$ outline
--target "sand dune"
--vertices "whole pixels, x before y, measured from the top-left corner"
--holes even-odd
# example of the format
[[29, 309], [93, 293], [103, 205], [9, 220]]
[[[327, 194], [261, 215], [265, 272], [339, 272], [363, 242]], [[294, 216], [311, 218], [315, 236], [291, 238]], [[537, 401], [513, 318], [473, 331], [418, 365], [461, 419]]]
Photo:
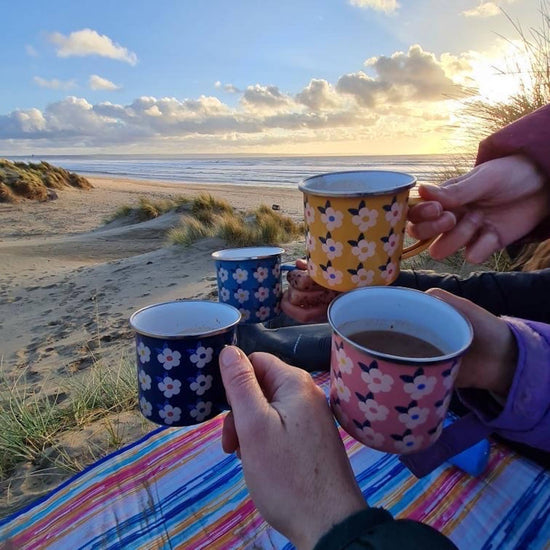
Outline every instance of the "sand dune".
[[[298, 191], [261, 188], [159, 184], [121, 180], [91, 179], [95, 189], [88, 191], [60, 191], [58, 200], [47, 203], [30, 203], [0, 206], [0, 353], [3, 374], [9, 380], [15, 380], [23, 374], [26, 380], [19, 381], [45, 397], [55, 394], [68, 376], [84, 376], [97, 358], [117, 357], [133, 352], [133, 336], [127, 320], [133, 311], [148, 304], [177, 299], [216, 299], [216, 281], [211, 252], [224, 246], [220, 239], [205, 239], [188, 248], [166, 244], [166, 231], [178, 223], [182, 214], [170, 213], [150, 221], [127, 225], [116, 222], [104, 226], [103, 220], [114, 213], [119, 206], [136, 204], [140, 196], [157, 199], [182, 195], [195, 196], [204, 191], [227, 199], [235, 208], [251, 209], [263, 204], [279, 204], [282, 212], [299, 220], [302, 215], [302, 196]], [[22, 464], [10, 479], [0, 483], [0, 513], [23, 506], [70, 474], [56, 470], [40, 477], [42, 465]], [[84, 464], [108, 451], [103, 428], [99, 425], [82, 432], [62, 436], [65, 447]], [[126, 424], [122, 443], [130, 441], [138, 435], [136, 430], [153, 429], [154, 425], [144, 424], [137, 413], [133, 416], [119, 415], [115, 422]], [[90, 441], [95, 441], [96, 454], [90, 455]]]

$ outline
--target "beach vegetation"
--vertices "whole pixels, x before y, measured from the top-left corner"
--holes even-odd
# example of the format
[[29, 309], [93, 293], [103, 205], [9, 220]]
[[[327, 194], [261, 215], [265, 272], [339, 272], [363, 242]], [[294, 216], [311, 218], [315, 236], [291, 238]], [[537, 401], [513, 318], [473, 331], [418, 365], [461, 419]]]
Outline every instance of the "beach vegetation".
[[303, 223], [298, 223], [283, 214], [274, 211], [265, 205], [261, 205], [255, 210], [248, 212], [239, 212], [224, 201], [213, 204], [212, 199], [201, 196], [196, 200], [200, 207], [190, 209], [193, 215], [186, 217], [181, 225], [169, 231], [168, 238], [169, 242], [188, 246], [200, 238], [209, 237], [218, 237], [224, 240], [229, 246], [249, 246], [263, 244], [275, 244], [286, 243], [302, 237], [304, 233]]
[[[0, 376], [0, 404], [2, 412], [0, 416], [0, 481], [9, 476], [15, 465], [21, 462], [35, 463], [49, 455], [63, 457], [63, 452], [51, 452], [57, 448], [59, 434], [72, 430], [76, 430], [112, 413], [134, 410], [137, 406], [137, 394], [135, 386], [135, 369], [133, 363], [123, 356], [117, 364], [98, 361], [84, 373], [67, 378], [59, 389], [52, 395], [45, 397], [28, 386], [23, 375], [12, 382], [4, 375]], [[54, 466], [64, 467], [66, 461], [55, 462]], [[114, 443], [118, 438], [112, 437]]]
[[205, 223], [197, 218], [189, 217], [184, 224], [182, 224], [169, 230], [167, 235], [169, 243], [187, 246], [189, 246], [200, 239], [215, 236], [215, 232], [213, 229], [213, 223]]
[[67, 188], [74, 188], [88, 190], [94, 186], [84, 177], [59, 167], [54, 166], [44, 161], [37, 163], [14, 162], [4, 159], [0, 159], [0, 202], [17, 202], [25, 199], [29, 200], [46, 201], [56, 196], [52, 191]]

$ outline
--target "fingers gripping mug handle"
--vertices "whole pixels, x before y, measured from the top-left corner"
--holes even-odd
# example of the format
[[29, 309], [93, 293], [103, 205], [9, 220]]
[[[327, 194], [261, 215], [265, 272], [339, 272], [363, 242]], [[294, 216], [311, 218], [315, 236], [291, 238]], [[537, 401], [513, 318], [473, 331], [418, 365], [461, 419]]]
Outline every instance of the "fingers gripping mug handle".
[[[428, 248], [435, 240], [438, 236], [435, 236], [429, 239], [417, 241], [411, 245], [403, 249], [401, 259], [407, 259], [416, 255], [422, 252]], [[411, 194], [408, 199], [408, 203], [409, 207], [413, 206], [422, 202], [423, 200], [420, 196], [416, 194]]]

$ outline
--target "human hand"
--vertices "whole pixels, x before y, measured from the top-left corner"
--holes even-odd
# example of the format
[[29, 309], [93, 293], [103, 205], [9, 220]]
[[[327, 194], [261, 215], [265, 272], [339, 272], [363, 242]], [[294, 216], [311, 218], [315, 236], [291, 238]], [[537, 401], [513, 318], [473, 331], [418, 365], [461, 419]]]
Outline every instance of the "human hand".
[[281, 303], [281, 307], [284, 313], [296, 320], [302, 323], [318, 323], [327, 321], [327, 309], [330, 302], [340, 293], [325, 288], [319, 285], [308, 275], [307, 268], [307, 261], [298, 258], [296, 265], [298, 269], [287, 272], [288, 289], [284, 292]]
[[515, 337], [504, 320], [495, 316], [479, 306], [468, 300], [454, 295], [441, 289], [432, 288], [425, 292], [445, 301], [462, 313], [469, 319], [473, 327], [474, 336], [472, 345], [462, 358], [461, 365], [454, 385], [459, 388], [476, 388], [488, 390], [506, 398], [513, 380], [517, 362], [518, 351]]
[[351, 514], [363, 509], [367, 506], [358, 486], [324, 394], [305, 371], [288, 365], [272, 355], [259, 352], [250, 355], [250, 359], [237, 347], [229, 346], [220, 353], [220, 369], [228, 400], [233, 410], [225, 418], [222, 436], [222, 445], [225, 452], [239, 451], [245, 478], [251, 497], [263, 518], [300, 549], [311, 549], [324, 533]]
[[550, 214], [550, 187], [532, 162], [524, 155], [513, 155], [489, 161], [479, 165], [466, 174], [446, 181], [441, 186], [429, 185], [420, 185], [418, 189], [420, 196], [426, 201], [411, 208], [408, 217], [409, 221], [408, 232], [414, 238], [422, 240], [441, 235], [430, 247], [430, 254], [435, 259], [442, 259], [465, 247], [466, 259], [472, 263], [482, 263], [494, 252], [505, 247], [529, 233], [545, 218]]

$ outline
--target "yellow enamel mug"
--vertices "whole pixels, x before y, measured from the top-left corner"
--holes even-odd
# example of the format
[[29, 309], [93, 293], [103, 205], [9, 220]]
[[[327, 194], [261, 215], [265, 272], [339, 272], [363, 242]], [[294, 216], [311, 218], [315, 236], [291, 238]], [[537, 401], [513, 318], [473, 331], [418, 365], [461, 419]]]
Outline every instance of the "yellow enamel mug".
[[309, 276], [323, 287], [342, 292], [365, 286], [388, 285], [396, 279], [400, 270], [400, 260], [416, 255], [428, 247], [434, 239], [416, 242], [407, 248], [403, 247], [408, 206], [421, 201], [420, 197], [409, 197], [410, 189], [416, 184], [416, 178], [409, 174], [391, 171], [357, 170], [316, 175], [303, 180], [298, 186], [304, 196], [304, 215], [306, 227], [306, 248]]

